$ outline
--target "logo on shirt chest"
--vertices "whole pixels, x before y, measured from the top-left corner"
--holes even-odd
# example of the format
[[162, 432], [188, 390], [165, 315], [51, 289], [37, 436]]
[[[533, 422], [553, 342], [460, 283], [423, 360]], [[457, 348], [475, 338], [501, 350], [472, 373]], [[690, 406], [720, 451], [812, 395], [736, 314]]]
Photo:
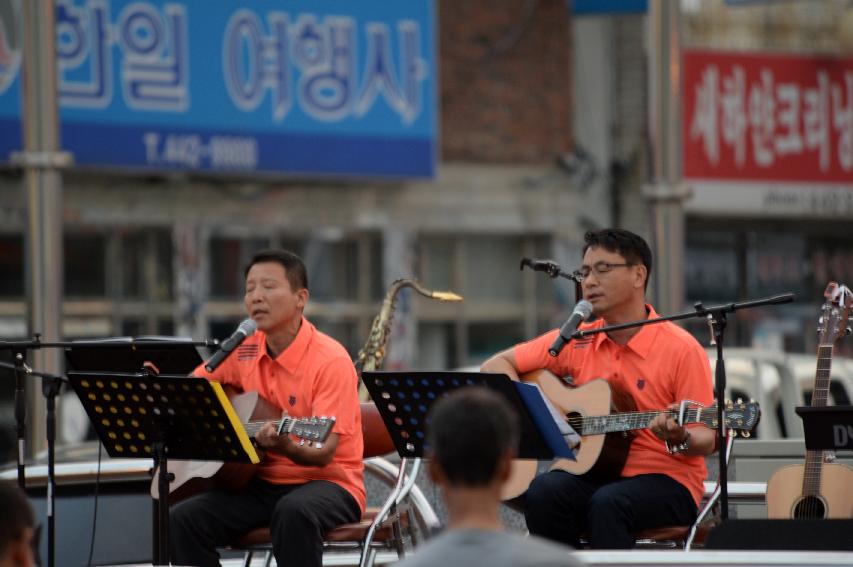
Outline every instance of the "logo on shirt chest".
[[295, 395], [290, 395], [288, 399], [288, 402], [291, 407], [295, 406], [297, 401], [297, 399]]
[[643, 390], [646, 384], [646, 382], [645, 378], [641, 377], [637, 379], [636, 384], [636, 385], [639, 390]]
[[257, 344], [250, 344], [248, 345], [242, 345], [238, 347], [237, 354], [237, 360], [240, 362], [244, 362], [253, 360], [257, 357], [259, 349]]

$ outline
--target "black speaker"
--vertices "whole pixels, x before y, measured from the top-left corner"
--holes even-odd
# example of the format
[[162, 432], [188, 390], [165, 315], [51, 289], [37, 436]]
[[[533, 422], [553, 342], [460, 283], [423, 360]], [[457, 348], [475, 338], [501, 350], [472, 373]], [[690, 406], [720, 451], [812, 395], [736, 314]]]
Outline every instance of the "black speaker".
[[726, 521], [711, 530], [708, 535], [705, 544], [705, 549], [724, 549], [747, 550], [753, 549], [770, 550], [820, 550], [853, 551], [853, 520], [844, 519], [820, 520], [782, 520], [742, 519]]

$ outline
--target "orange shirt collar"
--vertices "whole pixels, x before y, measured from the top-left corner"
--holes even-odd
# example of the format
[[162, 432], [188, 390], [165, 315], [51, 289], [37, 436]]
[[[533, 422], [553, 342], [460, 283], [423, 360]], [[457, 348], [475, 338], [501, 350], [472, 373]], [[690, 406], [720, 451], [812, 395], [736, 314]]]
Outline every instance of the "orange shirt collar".
[[303, 316], [302, 317], [300, 328], [293, 342], [278, 355], [274, 360], [288, 372], [294, 372], [298, 367], [302, 359], [306, 353], [309, 345], [314, 335], [315, 329], [313, 325]]
[[[648, 324], [641, 327], [638, 333], [631, 338], [626, 347], [632, 350], [643, 359], [647, 357], [657, 336], [659, 324]], [[607, 334], [602, 332], [595, 335], [594, 348], [597, 350], [605, 340], [610, 340], [607, 336]], [[645, 304], [648, 311], [648, 315], [647, 319], [653, 319], [659, 317], [653, 307], [649, 304]], [[597, 326], [599, 327], [604, 326], [602, 320]]]

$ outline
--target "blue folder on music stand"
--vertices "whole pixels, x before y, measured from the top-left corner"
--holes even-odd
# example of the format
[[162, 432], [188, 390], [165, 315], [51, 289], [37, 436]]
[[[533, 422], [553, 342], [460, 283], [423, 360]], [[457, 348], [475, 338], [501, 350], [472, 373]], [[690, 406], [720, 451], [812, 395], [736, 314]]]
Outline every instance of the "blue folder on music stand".
[[567, 443], [537, 386], [511, 380], [505, 374], [477, 372], [439, 371], [369, 371], [363, 373], [362, 379], [377, 407], [401, 457], [424, 457], [425, 427], [429, 408], [435, 400], [455, 389], [472, 386], [484, 386], [499, 392], [515, 410], [521, 427], [517, 457], [524, 459], [551, 459], [555, 457], [575, 459], [574, 452]]

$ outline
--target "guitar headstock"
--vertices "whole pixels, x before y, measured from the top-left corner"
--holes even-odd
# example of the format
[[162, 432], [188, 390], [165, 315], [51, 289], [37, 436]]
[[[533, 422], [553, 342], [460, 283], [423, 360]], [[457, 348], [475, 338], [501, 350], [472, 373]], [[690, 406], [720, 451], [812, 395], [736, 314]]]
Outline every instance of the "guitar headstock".
[[826, 300], [823, 306], [818, 328], [819, 336], [819, 345], [823, 347], [832, 346], [836, 340], [849, 332], [847, 326], [850, 310], [853, 303], [853, 295], [845, 285], [830, 281], [823, 295]]
[[336, 417], [311, 417], [307, 418], [288, 418], [290, 422], [284, 430], [279, 432], [289, 434], [299, 438], [302, 442], [317, 443], [322, 443], [327, 439], [333, 428], [336, 421]]
[[[733, 431], [743, 437], [750, 437], [753, 431], [760, 421], [761, 411], [758, 403], [753, 401], [748, 402], [725, 400], [725, 412], [726, 428]], [[702, 410], [702, 417], [700, 421], [709, 428], [717, 429], [719, 424], [717, 413], [717, 403]]]

